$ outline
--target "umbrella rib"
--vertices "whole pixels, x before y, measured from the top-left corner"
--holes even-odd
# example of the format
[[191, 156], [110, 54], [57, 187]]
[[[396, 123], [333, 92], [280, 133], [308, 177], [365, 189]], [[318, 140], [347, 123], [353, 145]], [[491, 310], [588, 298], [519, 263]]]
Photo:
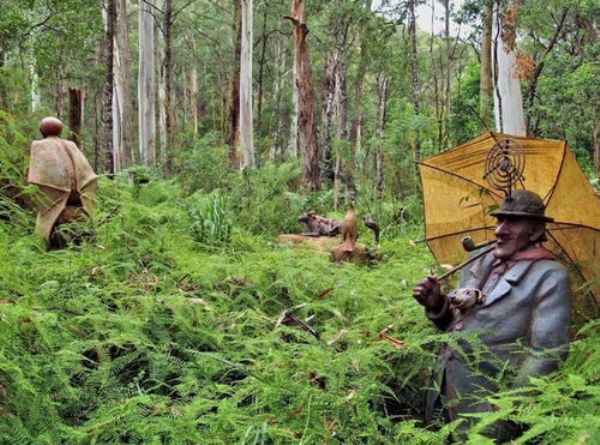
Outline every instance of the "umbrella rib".
[[482, 226], [480, 227], [476, 227], [463, 230], [445, 234], [443, 235], [439, 235], [431, 237], [426, 237], [424, 240], [425, 242], [438, 240], [444, 238], [452, 236], [459, 235], [475, 231], [484, 230], [490, 230], [494, 228], [491, 226]]
[[544, 198], [544, 202], [545, 202], [547, 206], [557, 186], [558, 181], [563, 170], [567, 152], [567, 147], [566, 142], [563, 142], [563, 152], [561, 160], [560, 166], [556, 175], [556, 179], [555, 179], [554, 183]]
[[560, 227], [548, 228], [548, 230], [555, 231], [568, 230], [582, 228], [591, 230], [596, 232], [600, 232], [600, 228], [598, 228], [583, 224], [570, 223], [566, 222], [560, 222], [554, 221], [552, 224], [560, 225], [561, 224], [568, 226], [569, 227]]
[[[564, 253], [571, 264], [580, 276], [584, 283], [587, 279], [575, 261], [574, 261], [566, 250], [558, 241], [548, 230], [547, 232], [548, 234], [556, 244], [562, 251]], [[590, 290], [590, 292], [594, 298], [593, 298], [596, 303], [597, 306], [599, 304], [598, 303], [593, 293]]]
[[466, 177], [432, 165], [423, 162], [419, 162], [418, 165], [424, 166], [440, 172], [460, 179], [466, 182], [476, 186], [485, 190], [491, 195], [495, 195], [497, 197], [502, 198], [499, 194], [488, 188]]

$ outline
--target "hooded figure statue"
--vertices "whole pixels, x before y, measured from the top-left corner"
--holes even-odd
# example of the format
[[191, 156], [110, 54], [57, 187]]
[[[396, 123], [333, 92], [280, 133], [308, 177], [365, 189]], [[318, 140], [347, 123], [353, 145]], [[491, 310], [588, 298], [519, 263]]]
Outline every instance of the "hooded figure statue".
[[36, 233], [44, 238], [48, 245], [58, 247], [63, 243], [55, 239], [55, 230], [58, 225], [75, 221], [86, 217], [90, 217], [94, 214], [97, 184], [97, 176], [85, 156], [74, 143], [60, 137], [63, 127], [62, 121], [52, 117], [45, 117], [40, 123], [40, 129], [43, 139], [32, 142], [30, 150], [30, 163], [28, 177], [28, 182], [39, 186], [42, 196], [42, 206], [37, 215], [36, 228]]

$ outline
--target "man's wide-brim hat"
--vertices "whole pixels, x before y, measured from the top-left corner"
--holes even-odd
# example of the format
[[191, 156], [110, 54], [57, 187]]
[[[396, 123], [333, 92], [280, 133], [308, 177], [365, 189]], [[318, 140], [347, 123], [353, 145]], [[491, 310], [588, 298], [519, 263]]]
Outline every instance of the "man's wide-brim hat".
[[491, 212], [490, 215], [497, 217], [527, 218], [545, 222], [551, 222], [555, 219], [545, 215], [545, 206], [540, 196], [533, 192], [526, 190], [514, 190], [503, 202], [499, 209]]

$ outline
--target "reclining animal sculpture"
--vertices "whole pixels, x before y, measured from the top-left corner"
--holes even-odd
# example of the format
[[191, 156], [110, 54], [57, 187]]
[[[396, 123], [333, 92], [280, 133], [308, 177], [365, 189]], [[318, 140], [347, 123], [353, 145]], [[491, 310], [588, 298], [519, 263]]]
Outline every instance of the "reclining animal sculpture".
[[298, 221], [307, 225], [308, 231], [302, 234], [304, 236], [314, 236], [312, 237], [325, 236], [333, 237], [341, 234], [341, 222], [337, 220], [320, 216], [316, 214], [316, 212], [311, 210], [311, 211], [304, 213], [298, 217]]

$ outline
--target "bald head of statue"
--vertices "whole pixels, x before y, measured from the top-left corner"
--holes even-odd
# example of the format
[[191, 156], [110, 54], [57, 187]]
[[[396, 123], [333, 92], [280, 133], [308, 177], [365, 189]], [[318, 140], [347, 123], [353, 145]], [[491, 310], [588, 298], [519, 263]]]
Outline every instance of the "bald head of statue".
[[59, 119], [52, 117], [44, 117], [40, 122], [40, 131], [43, 137], [60, 136], [63, 128], [63, 123]]

